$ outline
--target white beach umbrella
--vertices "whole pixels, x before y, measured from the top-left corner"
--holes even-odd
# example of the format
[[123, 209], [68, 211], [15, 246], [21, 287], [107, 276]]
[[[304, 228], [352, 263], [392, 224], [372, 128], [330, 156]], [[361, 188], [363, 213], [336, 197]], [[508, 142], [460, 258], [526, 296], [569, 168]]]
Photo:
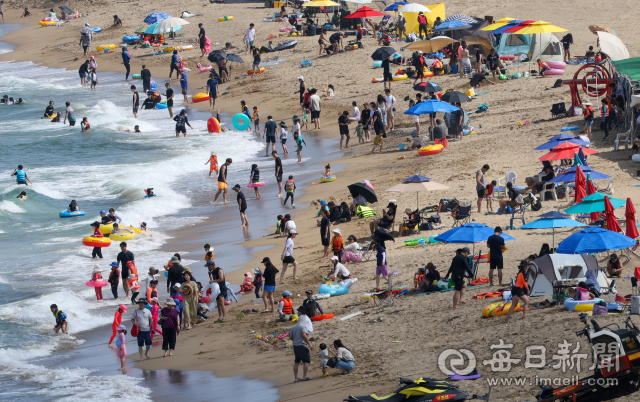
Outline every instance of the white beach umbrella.
[[616, 36], [607, 32], [597, 31], [596, 33], [599, 38], [599, 46], [601, 50], [605, 53], [614, 61], [622, 60], [627, 59], [630, 57], [627, 49], [623, 42]]
[[399, 12], [400, 11], [404, 13], [406, 12], [408, 13], [431, 12], [431, 10], [424, 6], [420, 4], [416, 3], [410, 3], [399, 8]]
[[[159, 32], [171, 32], [174, 28], [179, 27], [190, 24], [189, 22], [181, 18], [175, 17], [170, 17], [158, 23], [156, 30]], [[176, 40], [172, 38], [173, 42]]]
[[345, 0], [345, 1], [353, 3], [362, 4], [367, 4], [372, 3], [372, 0]]

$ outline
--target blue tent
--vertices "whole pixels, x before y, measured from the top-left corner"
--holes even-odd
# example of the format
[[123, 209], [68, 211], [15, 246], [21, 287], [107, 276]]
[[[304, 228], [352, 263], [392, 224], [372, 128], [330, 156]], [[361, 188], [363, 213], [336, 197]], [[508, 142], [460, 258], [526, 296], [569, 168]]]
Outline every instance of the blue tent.
[[568, 237], [560, 243], [556, 251], [557, 253], [572, 254], [577, 254], [596, 253], [611, 250], [619, 250], [631, 247], [635, 245], [636, 241], [623, 234], [600, 228], [587, 228]]
[[409, 109], [403, 114], [412, 115], [421, 115], [434, 113], [438, 112], [447, 113], [455, 111], [460, 109], [448, 103], [437, 100], [427, 100], [422, 102], [421, 102]]
[[144, 20], [144, 22], [148, 24], [153, 24], [160, 21], [167, 19], [171, 17], [169, 14], [162, 12], [156, 12], [149, 14]]

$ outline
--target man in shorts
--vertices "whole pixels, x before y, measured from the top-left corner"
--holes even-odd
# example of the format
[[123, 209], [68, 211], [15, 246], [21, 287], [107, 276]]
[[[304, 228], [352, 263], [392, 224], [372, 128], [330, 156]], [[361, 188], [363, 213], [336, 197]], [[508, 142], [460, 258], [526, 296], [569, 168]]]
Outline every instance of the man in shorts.
[[478, 213], [481, 213], [482, 200], [483, 200], [485, 196], [486, 184], [484, 175], [490, 168], [488, 164], [485, 164], [482, 168], [476, 172], [476, 189], [478, 198], [477, 201]]
[[389, 57], [382, 61], [384, 86], [385, 90], [391, 88], [391, 83], [393, 80], [393, 75], [391, 72], [391, 67], [390, 65], [391, 61], [391, 57]]
[[321, 100], [319, 95], [317, 93], [317, 89], [312, 88], [308, 91], [311, 95], [309, 99], [310, 103], [311, 118], [314, 124], [315, 129], [320, 130], [320, 114], [321, 110], [320, 103]]
[[208, 81], [207, 80], [207, 84], [209, 91], [209, 96], [210, 110], [214, 109], [218, 91], [219, 89], [219, 83], [215, 76], [216, 75], [212, 72]]
[[237, 194], [237, 202], [240, 214], [241, 220], [241, 227], [249, 226], [248, 220], [245, 214], [247, 208], [247, 204], [246, 199], [244, 195], [241, 190], [241, 185], [237, 184], [232, 188]]
[[263, 138], [266, 138], [266, 146], [265, 150], [266, 154], [265, 156], [269, 156], [269, 144], [271, 144], [272, 153], [275, 152], [276, 133], [277, 127], [277, 123], [274, 122], [271, 115], [268, 115], [268, 120], [265, 124], [263, 134]]
[[165, 92], [167, 108], [170, 114], [170, 118], [173, 119], [174, 115], [173, 114], [173, 104], [174, 92], [172, 88], [170, 87], [170, 83], [166, 82], [168, 83], [165, 83], [165, 87], [166, 93]]
[[246, 31], [243, 40], [246, 44], [246, 53], [249, 54], [251, 50], [253, 50], [256, 32], [254, 28], [254, 24], [252, 22], [249, 27]]
[[[298, 322], [290, 329], [288, 337], [292, 340], [294, 352], [294, 365], [293, 367], [295, 382], [302, 381], [309, 381], [310, 379], [307, 375], [310, 362], [310, 350], [314, 349], [308, 338], [308, 330], [306, 326], [306, 319], [304, 321], [300, 318], [306, 318], [306, 308], [304, 306], [300, 306], [297, 310], [299, 317]], [[299, 364], [303, 362], [303, 379], [297, 378], [299, 365]]]
[[391, 93], [391, 89], [389, 88], [385, 90], [386, 117], [387, 115], [387, 130], [394, 130], [395, 127], [394, 122], [394, 115], [393, 111], [396, 103], [396, 99]]
[[463, 304], [467, 302], [462, 301], [464, 294], [464, 290], [466, 287], [464, 280], [465, 273], [469, 271], [469, 265], [467, 257], [470, 253], [469, 247], [463, 247], [460, 251], [453, 259], [450, 267], [444, 279], [446, 282], [451, 274], [454, 284], [453, 308], [457, 310], [457, 303]]
[[489, 261], [490, 265], [489, 278], [491, 286], [493, 286], [493, 279], [494, 269], [498, 269], [498, 273], [499, 285], [502, 286], [503, 285], [502, 281], [503, 257], [502, 253], [505, 246], [504, 237], [503, 239], [501, 235], [502, 231], [501, 227], [497, 226], [494, 231], [494, 235], [490, 236], [487, 241], [487, 246], [490, 251], [490, 259]]
[[144, 353], [144, 359], [149, 359], [148, 352], [152, 344], [151, 333], [154, 332], [151, 312], [145, 308], [147, 301], [145, 298], [141, 298], [137, 301], [138, 309], [134, 311], [131, 321], [138, 329], [137, 341], [140, 359], [138, 360], [143, 360], [143, 346], [147, 346]]
[[223, 192], [223, 202], [226, 203], [227, 201], [227, 191], [228, 193], [227, 184], [227, 176], [228, 168], [232, 162], [232, 158], [227, 158], [224, 164], [220, 167], [218, 175], [218, 190], [216, 194], [214, 199], [214, 203], [216, 202], [219, 195]]

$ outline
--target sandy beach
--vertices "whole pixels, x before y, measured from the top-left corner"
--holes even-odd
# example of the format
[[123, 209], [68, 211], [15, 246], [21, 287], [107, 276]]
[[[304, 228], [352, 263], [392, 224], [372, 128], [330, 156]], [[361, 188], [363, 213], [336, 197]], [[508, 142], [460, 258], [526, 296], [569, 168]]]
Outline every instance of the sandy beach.
[[[301, 37], [294, 49], [263, 56], [263, 62], [281, 56], [287, 60], [256, 77], [242, 76], [250, 64], [241, 42], [248, 23], [255, 22], [259, 45], [265, 45], [271, 33], [275, 45], [289, 39], [276, 37], [283, 23], [260, 22], [274, 12], [259, 3], [205, 4], [189, 1], [176, 4], [161, 0], [153, 4], [110, 2], [97, 4], [71, 3], [69, 7], [88, 14], [59, 28], [38, 26], [48, 9], [31, 9], [33, 16], [21, 19], [18, 3], [4, 2], [5, 21], [25, 25], [1, 39], [16, 46], [12, 52], [0, 56], [0, 61], [30, 61], [50, 67], [76, 70], [84, 59], [77, 43], [84, 22], [103, 28], [91, 45], [121, 43], [121, 36], [132, 34], [149, 12], [162, 10], [178, 17], [182, 10], [197, 14], [179, 33], [175, 45], [194, 44], [198, 22], [203, 22], [214, 51], [230, 41], [247, 64], [231, 64], [231, 81], [222, 85], [216, 106], [225, 117], [240, 112], [240, 100], [259, 107], [264, 122], [270, 113], [277, 122], [300, 114], [297, 77], [302, 74], [309, 85], [321, 90], [332, 84], [336, 89], [335, 98], [322, 102], [322, 129], [306, 134], [318, 147], [308, 151], [314, 162], [288, 165], [285, 173], [303, 171], [296, 208], [280, 208], [274, 185], [263, 189], [264, 204], [249, 213], [250, 233], [243, 233], [238, 221], [234, 192], [229, 192], [230, 205], [212, 205], [207, 220], [178, 230], [164, 230], [171, 238], [160, 251], [186, 253], [197, 278], [205, 278], [203, 243], [210, 242], [224, 265], [229, 283], [240, 284], [245, 272], [259, 266], [265, 256], [278, 263], [285, 238], [265, 235], [274, 230], [277, 214], [291, 213], [297, 225], [296, 255], [301, 281], [294, 283], [289, 267], [284, 285], [277, 285], [277, 300], [285, 289], [293, 293], [294, 306], [301, 304], [306, 289], [317, 291], [331, 265], [322, 255], [316, 214], [320, 200], [351, 203], [347, 185], [369, 179], [380, 201], [372, 206], [379, 214], [391, 199], [398, 203], [398, 213], [416, 206], [416, 194], [384, 192], [407, 177], [418, 173], [450, 187], [446, 190], [419, 194], [419, 207], [437, 204], [443, 197], [472, 202], [471, 222], [507, 227], [511, 215], [487, 215], [476, 212], [475, 172], [489, 163], [488, 182], [516, 171], [518, 185], [540, 171], [542, 151], [532, 151], [568, 125], [585, 126], [581, 116], [554, 120], [549, 112], [553, 103], [571, 101], [568, 87], [553, 88], [555, 79], [530, 77], [484, 85], [477, 91], [485, 93], [463, 106], [469, 112], [486, 103], [489, 111], [470, 115], [477, 133], [452, 143], [440, 154], [421, 157], [413, 151], [399, 151], [399, 145], [410, 146], [413, 118], [402, 114], [409, 108], [405, 96], [415, 97], [409, 81], [393, 82], [398, 129], [388, 134], [383, 153], [370, 154], [372, 144], [359, 144], [353, 135], [349, 150], [338, 151], [338, 115], [344, 110], [351, 112], [351, 102], [371, 102], [384, 89], [370, 80], [383, 74], [381, 69], [372, 69], [370, 55], [377, 46], [371, 38], [363, 49], [319, 58], [316, 38]], [[474, 353], [482, 379], [456, 383], [462, 391], [483, 396], [489, 390], [489, 379], [525, 379], [524, 384], [493, 384], [490, 401], [532, 401], [540, 388], [536, 379], [584, 377], [592, 361], [589, 344], [574, 333], [583, 328], [577, 313], [560, 307], [538, 308], [544, 298], [533, 298], [527, 320], [520, 320], [520, 312], [506, 327], [500, 317], [482, 318], [482, 308], [500, 299], [470, 300], [474, 294], [499, 290], [498, 286], [470, 289], [465, 297], [467, 303], [454, 311], [451, 307], [452, 292], [395, 297], [393, 306], [377, 307], [360, 296], [375, 287], [375, 257], [370, 261], [346, 264], [352, 275], [360, 278], [348, 294], [319, 301], [322, 307], [336, 318], [313, 323], [310, 382], [293, 383], [293, 344], [287, 339], [273, 342], [273, 335], [287, 334], [292, 324], [275, 321], [277, 314], [260, 314], [263, 305], [254, 305], [252, 293], [227, 308], [228, 322], [214, 325], [213, 319], [179, 335], [175, 356], [163, 358], [159, 346], [150, 350], [151, 359], [135, 364], [141, 370], [208, 370], [220, 378], [243, 376], [272, 383], [282, 401], [338, 401], [350, 395], [387, 395], [397, 387], [398, 377], [449, 379], [438, 367], [438, 356], [446, 349], [467, 349]], [[548, 21], [573, 33], [572, 55], [582, 55], [597, 40], [587, 27], [594, 23], [608, 24], [624, 42], [632, 57], [640, 55], [640, 45], [634, 41], [634, 3], [627, 1], [587, 5], [541, 1], [446, 2], [447, 15], [494, 16]], [[402, 243], [416, 235], [387, 242], [388, 269], [401, 271], [393, 286], [413, 287], [414, 272], [431, 261], [444, 277], [460, 244], [446, 244], [406, 247]], [[593, 132], [595, 155], [589, 157], [589, 167], [614, 177], [615, 197], [640, 201], [636, 163], [629, 160], [630, 150], [614, 150], [613, 141], [603, 142], [598, 117]], [[551, 230], [505, 230], [512, 237], [504, 256], [505, 282], [516, 277], [518, 263], [551, 241]], [[356, 369], [347, 376], [322, 377], [317, 346], [340, 338], [355, 356]], [[132, 74], [145, 63], [160, 87], [168, 77], [169, 55], [143, 57], [149, 49], [132, 50]], [[198, 72], [196, 64], [210, 65], [197, 49], [180, 53], [189, 64], [190, 97], [204, 88], [207, 74]], [[581, 367], [563, 371], [552, 367], [559, 345], [566, 340], [574, 352], [586, 354]], [[512, 344], [511, 356], [520, 360], [505, 371], [492, 370], [493, 344]], [[363, 241], [370, 240], [369, 219], [356, 219], [339, 225], [345, 238], [351, 234]], [[119, 50], [112, 54], [95, 53], [100, 72], [124, 73]], [[526, 346], [546, 346], [546, 365], [540, 369], [524, 368]], [[465, 90], [469, 83], [453, 74], [431, 79], [444, 89]], [[541, 213], [568, 208], [569, 202], [544, 200], [540, 212], [526, 211], [527, 223]], [[331, 163], [339, 179], [330, 183], [318, 182], [323, 163]], [[635, 401], [638, 393], [624, 392], [601, 395], [599, 400]], [[450, 213], [440, 213], [445, 229], [423, 232], [420, 237], [443, 233], [454, 225]], [[612, 314], [597, 319], [600, 324], [621, 323], [627, 316]], [[618, 279], [617, 290], [621, 296], [632, 293], [629, 279]], [[556, 245], [577, 229], [556, 229]], [[623, 264], [626, 277], [640, 261], [635, 257]], [[273, 159], [264, 157], [263, 175], [272, 175]], [[123, 28], [109, 28], [114, 13], [123, 20]], [[580, 66], [569, 65], [562, 79], [570, 79]], [[188, 105], [210, 114], [207, 102]], [[488, 263], [480, 263], [479, 276], [488, 277]], [[595, 255], [601, 267], [607, 266], [607, 254]], [[311, 59], [314, 67], [300, 68], [300, 60]], [[216, 22], [222, 15], [234, 15], [233, 21]], [[475, 251], [487, 252], [485, 242], [476, 244]], [[357, 312], [363, 313], [342, 322], [339, 318]], [[412, 52], [400, 50], [402, 44], [391, 45], [407, 57]], [[213, 198], [214, 181], [210, 193], [193, 197]], [[234, 317], [242, 311], [249, 310], [241, 320]], [[224, 117], [225, 128], [231, 126], [230, 118]], [[609, 180], [595, 182], [603, 189]], [[268, 342], [256, 338], [264, 335], [271, 336]], [[222, 240], [225, 231], [235, 232]], [[519, 128], [524, 120], [533, 123]], [[624, 209], [615, 212], [624, 217]], [[254, 195], [245, 191], [248, 200]]]

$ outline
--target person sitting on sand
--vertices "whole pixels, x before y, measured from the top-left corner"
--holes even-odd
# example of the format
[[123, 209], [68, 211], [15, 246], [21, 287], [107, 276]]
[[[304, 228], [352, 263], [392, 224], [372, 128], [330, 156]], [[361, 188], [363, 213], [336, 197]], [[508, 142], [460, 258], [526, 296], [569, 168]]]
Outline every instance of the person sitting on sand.
[[50, 10], [49, 14], [47, 18], [48, 18], [52, 21], [57, 21], [59, 20], [55, 11], [53, 10], [55, 9], [50, 9]]
[[351, 235], [347, 238], [348, 243], [345, 247], [342, 257], [342, 263], [353, 262], [360, 262], [362, 259], [362, 248], [358, 242], [357, 236]]
[[122, 27], [122, 22], [117, 15], [114, 15], [113, 18], [113, 22], [114, 20], [112, 27], [118, 27], [118, 26]]
[[28, 9], [28, 7], [25, 7], [24, 9], [24, 13], [20, 16], [23, 17], [27, 17], [32, 15]]
[[413, 137], [413, 141], [410, 147], [410, 149], [418, 149], [424, 147], [424, 142], [415, 131], [412, 131], [411, 134], [412, 139]]
[[288, 22], [288, 15], [286, 11], [285, 6], [282, 6], [281, 9], [279, 16], [273, 21], [276, 22]]
[[420, 283], [425, 273], [425, 269], [424, 267], [420, 267], [414, 275], [414, 287], [417, 291]]
[[419, 284], [418, 284], [420, 292], [425, 292], [438, 291], [439, 289], [436, 283], [441, 279], [441, 275], [437, 270], [435, 265], [431, 262], [426, 265], [425, 269], [425, 273], [421, 280]]

